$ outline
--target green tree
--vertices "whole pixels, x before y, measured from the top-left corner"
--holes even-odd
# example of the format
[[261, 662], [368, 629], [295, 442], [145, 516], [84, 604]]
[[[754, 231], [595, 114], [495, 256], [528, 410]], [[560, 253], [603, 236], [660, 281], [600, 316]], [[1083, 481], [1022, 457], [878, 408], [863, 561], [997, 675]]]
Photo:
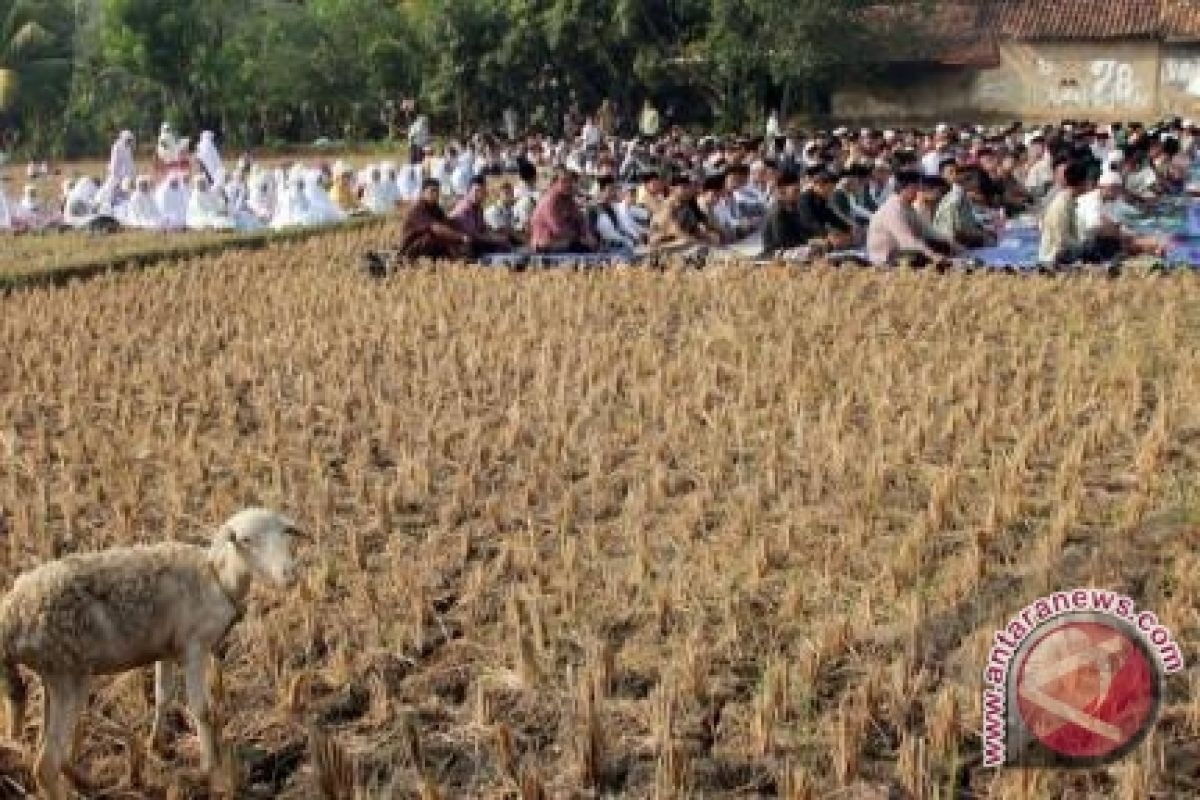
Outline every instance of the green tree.
[[57, 0], [0, 0], [0, 118], [6, 128], [20, 121], [27, 127], [44, 128], [48, 117], [60, 111], [65, 102], [71, 67], [71, 16], [64, 3]]

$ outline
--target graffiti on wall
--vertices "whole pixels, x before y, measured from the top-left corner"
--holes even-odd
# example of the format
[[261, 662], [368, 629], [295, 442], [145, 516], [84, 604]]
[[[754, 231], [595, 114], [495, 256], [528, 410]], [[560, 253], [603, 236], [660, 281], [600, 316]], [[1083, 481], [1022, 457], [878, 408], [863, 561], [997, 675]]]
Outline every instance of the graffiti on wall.
[[1047, 106], [1064, 109], [1102, 109], [1143, 108], [1151, 104], [1151, 93], [1130, 62], [1111, 59], [1097, 59], [1086, 61], [1059, 61], [1040, 57], [1036, 60], [1038, 101]]
[[1200, 97], [1200, 57], [1168, 57], [1163, 59], [1161, 81], [1164, 86], [1194, 97]]

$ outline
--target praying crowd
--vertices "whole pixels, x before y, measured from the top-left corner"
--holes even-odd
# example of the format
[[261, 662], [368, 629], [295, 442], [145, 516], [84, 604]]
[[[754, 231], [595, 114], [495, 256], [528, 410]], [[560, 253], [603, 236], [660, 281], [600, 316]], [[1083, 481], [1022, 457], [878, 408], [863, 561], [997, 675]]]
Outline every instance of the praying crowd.
[[932, 129], [787, 131], [772, 114], [761, 137], [694, 136], [681, 129], [659, 130], [657, 112], [647, 103], [633, 137], [614, 134], [611, 121], [601, 112], [557, 137], [508, 130], [435, 143], [427, 117], [417, 116], [408, 133], [409, 151], [401, 166], [392, 160], [356, 169], [341, 161], [310, 166], [297, 162], [267, 169], [244, 156], [227, 171], [212, 132], [203, 132], [194, 149], [164, 123], [155, 147], [153, 174], [136, 174], [132, 133], [119, 134], [103, 178], [79, 175], [67, 181], [57, 204], [40, 196], [49, 168], [31, 163], [21, 198], [10, 204], [0, 191], [0, 227], [18, 231], [57, 229], [251, 230], [334, 224], [359, 215], [403, 214], [395, 251], [407, 258], [489, 258], [519, 253], [569, 256], [675, 254], [706, 258], [721, 252], [751, 259], [802, 261], [825, 255], [854, 258], [874, 265], [929, 265], [965, 260], [996, 247], [1012, 228], [1035, 232], [1038, 265], [1111, 262], [1129, 256], [1164, 254], [1169, 240], [1132, 224], [1168, 199], [1190, 194], [1200, 128], [1188, 120], [1170, 119], [1153, 126], [1065, 121], [1053, 125], [992, 127], [940, 124]]
[[941, 124], [930, 130], [837, 129], [829, 132], [783, 132], [773, 115], [763, 137], [694, 137], [679, 129], [659, 133], [651, 109], [644, 110], [641, 135], [623, 140], [604, 128], [601, 115], [587, 119], [574, 137], [551, 140], [536, 135], [515, 142], [484, 135], [463, 144], [431, 148], [417, 139], [411, 163], [420, 167], [422, 194], [405, 219], [399, 251], [409, 257], [452, 258], [488, 257], [505, 252], [564, 255], [673, 253], [710, 255], [725, 252], [754, 259], [804, 261], [820, 255], [850, 256], [875, 265], [947, 263], [995, 248], [1010, 227], [1023, 227], [1039, 237], [1034, 259], [1047, 266], [1114, 261], [1127, 256], [1164, 254], [1167, 238], [1137, 233], [1129, 223], [1152, 212], [1162, 200], [1186, 193], [1200, 139], [1200, 127], [1179, 119], [1156, 125], [1102, 125], [1073, 121], [1028, 128], [1019, 124], [998, 128]]

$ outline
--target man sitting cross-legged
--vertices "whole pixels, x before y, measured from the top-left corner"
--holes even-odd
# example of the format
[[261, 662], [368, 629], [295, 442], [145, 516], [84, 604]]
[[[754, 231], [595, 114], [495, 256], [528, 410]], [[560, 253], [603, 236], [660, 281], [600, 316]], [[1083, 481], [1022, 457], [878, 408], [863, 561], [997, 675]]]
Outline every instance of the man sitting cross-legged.
[[467, 257], [471, 251], [472, 237], [453, 224], [440, 205], [441, 183], [435, 179], [427, 179], [423, 182], [419, 199], [408, 212], [403, 223], [401, 249], [404, 255], [413, 258], [452, 259]]

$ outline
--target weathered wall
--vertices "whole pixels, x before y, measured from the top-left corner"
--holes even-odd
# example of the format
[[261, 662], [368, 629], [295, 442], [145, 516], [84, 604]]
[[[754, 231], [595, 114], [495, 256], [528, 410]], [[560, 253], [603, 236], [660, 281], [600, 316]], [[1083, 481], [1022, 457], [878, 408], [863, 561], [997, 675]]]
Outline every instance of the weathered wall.
[[1039, 120], [1081, 117], [1098, 120], [1148, 119], [1166, 114], [1200, 117], [1200, 46], [1166, 45], [1148, 40], [1121, 42], [1011, 42], [1000, 45], [1001, 66], [993, 68], [930, 69], [892, 73], [870, 83], [848, 88], [833, 95], [833, 115], [849, 119], [901, 120], [959, 118]]
[[1177, 45], [1164, 48], [1161, 61], [1160, 99], [1163, 113], [1185, 117], [1200, 117], [1200, 45]]
[[1021, 90], [1012, 100], [1011, 109], [1029, 118], [1080, 116], [1095, 119], [1132, 119], [1157, 115], [1158, 96], [1159, 45], [1154, 41], [1100, 43], [1006, 43], [1001, 46], [1002, 69], [1014, 72]]

